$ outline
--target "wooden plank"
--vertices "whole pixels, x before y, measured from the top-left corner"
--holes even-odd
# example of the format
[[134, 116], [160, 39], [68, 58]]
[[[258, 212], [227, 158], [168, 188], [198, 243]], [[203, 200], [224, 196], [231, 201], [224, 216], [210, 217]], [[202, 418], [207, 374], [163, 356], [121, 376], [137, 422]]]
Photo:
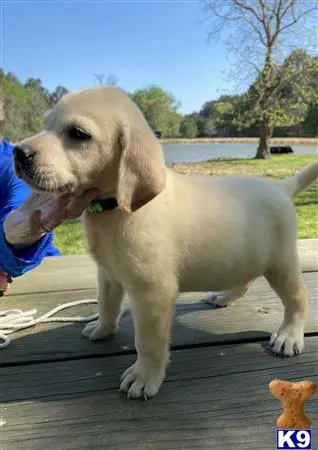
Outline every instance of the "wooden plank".
[[306, 239], [298, 240], [298, 249], [302, 268], [303, 272], [318, 271], [318, 241], [317, 237], [312, 239]]
[[[264, 351], [261, 343], [184, 350], [172, 352], [172, 361], [165, 381], [158, 396], [147, 402], [128, 400], [118, 392], [119, 378], [122, 371], [135, 360], [132, 356], [111, 357], [0, 369], [0, 404], [2, 412], [1, 442], [3, 450], [80, 450], [84, 449], [139, 450], [227, 449], [271, 450], [275, 449], [275, 422], [281, 411], [281, 404], [268, 392], [268, 384], [274, 377], [289, 380], [318, 379], [318, 338], [306, 338], [306, 352], [299, 357], [287, 359], [275, 357]], [[306, 404], [306, 412], [311, 418], [314, 439], [317, 439], [318, 423], [318, 396], [314, 395]]]
[[24, 294], [29, 293], [52, 292], [70, 290], [96, 288], [97, 284], [96, 275], [96, 265], [92, 258], [87, 254], [81, 255], [71, 255], [56, 257], [46, 258], [39, 267], [14, 280], [9, 295]]
[[[254, 283], [246, 295], [231, 307], [214, 309], [201, 301], [205, 294], [201, 293], [181, 295], [177, 302], [173, 330], [172, 346], [177, 347], [193, 345], [214, 344], [227, 342], [250, 341], [257, 339], [268, 339], [269, 333], [277, 330], [282, 320], [282, 307], [281, 302], [263, 278]], [[91, 343], [81, 336], [81, 332], [83, 325], [62, 323], [41, 325], [15, 334], [9, 347], [1, 351], [0, 366], [25, 361], [50, 361], [60, 359], [78, 358], [89, 355], [101, 355], [134, 352], [134, 339], [131, 313], [129, 309], [122, 318], [116, 336], [110, 340]], [[40, 315], [62, 303], [88, 298], [95, 298], [95, 290], [72, 291], [13, 296], [4, 303], [3, 309], [10, 308], [19, 308], [25, 310], [37, 307]], [[311, 333], [318, 332], [318, 292], [317, 273], [306, 273], [304, 278], [309, 294], [309, 311], [306, 331]], [[67, 310], [62, 315], [90, 314], [96, 311], [95, 305]], [[127, 298], [125, 307], [129, 307]]]
[[[10, 295], [29, 293], [47, 292], [52, 291], [96, 288], [96, 267], [94, 262], [90, 256], [86, 254], [84, 255], [68, 256], [48, 258], [36, 269], [15, 280], [12, 286]], [[298, 241], [299, 252], [303, 271], [305, 272], [318, 271], [318, 239], [308, 239]]]

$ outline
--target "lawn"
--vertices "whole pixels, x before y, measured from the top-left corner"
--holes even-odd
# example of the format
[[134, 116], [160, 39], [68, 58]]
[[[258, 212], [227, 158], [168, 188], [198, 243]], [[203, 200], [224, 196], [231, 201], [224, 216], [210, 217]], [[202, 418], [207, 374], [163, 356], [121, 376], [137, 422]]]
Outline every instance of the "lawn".
[[[270, 160], [237, 159], [229, 160], [217, 160], [199, 163], [183, 164], [172, 164], [171, 167], [180, 172], [188, 174], [193, 173], [215, 176], [226, 176], [236, 174], [245, 174], [254, 175], [271, 178], [284, 178], [293, 174], [308, 165], [318, 160], [317, 155], [309, 156], [281, 155], [274, 157]], [[298, 238], [318, 238], [318, 183], [313, 186], [299, 195], [294, 202], [296, 207], [299, 229]], [[54, 244], [61, 250], [62, 254], [79, 254], [85, 252], [86, 245], [84, 241], [84, 236], [81, 221], [73, 221], [64, 224], [56, 230]]]

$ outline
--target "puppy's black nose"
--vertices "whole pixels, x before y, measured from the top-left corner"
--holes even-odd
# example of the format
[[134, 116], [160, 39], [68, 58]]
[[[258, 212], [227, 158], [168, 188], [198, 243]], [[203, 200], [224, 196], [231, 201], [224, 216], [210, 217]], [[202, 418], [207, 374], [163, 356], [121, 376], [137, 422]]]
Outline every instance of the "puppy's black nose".
[[13, 150], [15, 162], [19, 165], [23, 167], [27, 167], [32, 166], [35, 153], [34, 150], [33, 150], [26, 146], [15, 146]]

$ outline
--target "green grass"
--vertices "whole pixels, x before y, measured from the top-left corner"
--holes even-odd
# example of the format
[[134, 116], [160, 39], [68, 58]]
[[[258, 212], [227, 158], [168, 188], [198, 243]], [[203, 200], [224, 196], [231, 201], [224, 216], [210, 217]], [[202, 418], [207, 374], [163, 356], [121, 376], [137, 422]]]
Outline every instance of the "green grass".
[[292, 175], [297, 171], [313, 163], [318, 161], [318, 155], [301, 156], [289, 155], [277, 155], [268, 160], [244, 159], [219, 159], [198, 163], [176, 164], [170, 166], [184, 173], [197, 173], [209, 175], [230, 175], [242, 173], [252, 175], [263, 176], [267, 176], [275, 178], [283, 178]]
[[80, 220], [75, 220], [63, 224], [55, 230], [54, 235], [54, 245], [60, 250], [63, 255], [76, 254], [81, 254], [86, 252], [86, 244], [84, 240], [84, 235], [83, 226]]
[[[237, 174], [246, 174], [278, 179], [293, 175], [298, 171], [310, 164], [318, 160], [317, 156], [278, 155], [269, 160], [237, 159], [222, 159], [200, 163], [182, 164], [176, 164], [170, 165], [177, 171], [188, 174], [193, 173], [215, 176], [225, 176]], [[299, 195], [294, 201], [298, 219], [298, 225], [299, 229], [298, 234], [298, 238], [318, 238], [318, 183]], [[54, 243], [61, 250], [62, 254], [80, 254], [85, 252], [86, 247], [82, 225], [80, 221], [75, 221], [61, 225], [56, 231]]]

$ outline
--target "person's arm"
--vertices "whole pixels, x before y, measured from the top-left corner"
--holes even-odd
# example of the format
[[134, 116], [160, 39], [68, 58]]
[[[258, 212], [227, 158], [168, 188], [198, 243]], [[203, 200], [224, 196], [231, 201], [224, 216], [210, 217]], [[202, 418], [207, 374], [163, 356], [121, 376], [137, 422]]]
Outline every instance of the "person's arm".
[[35, 243], [29, 246], [14, 246], [9, 244], [6, 239], [3, 225], [6, 218], [11, 212], [21, 206], [30, 193], [30, 190], [23, 181], [14, 176], [13, 172], [8, 174], [7, 180], [1, 182], [1, 189], [7, 189], [7, 195], [6, 202], [0, 213], [0, 268], [13, 277], [17, 277], [38, 266], [45, 257], [48, 250], [52, 250], [53, 235], [51, 232], [44, 235]]

